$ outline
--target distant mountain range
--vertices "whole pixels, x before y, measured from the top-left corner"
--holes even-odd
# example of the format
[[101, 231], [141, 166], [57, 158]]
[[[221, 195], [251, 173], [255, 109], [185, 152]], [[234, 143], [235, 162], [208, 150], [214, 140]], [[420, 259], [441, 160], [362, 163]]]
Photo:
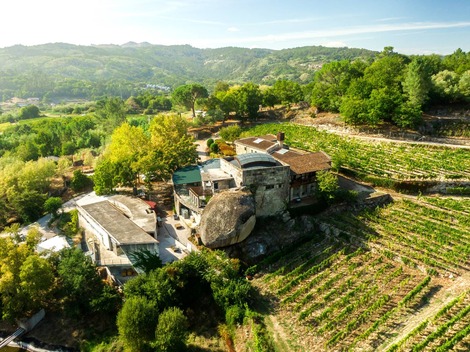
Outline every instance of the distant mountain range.
[[260, 84], [271, 84], [279, 79], [288, 79], [307, 84], [321, 65], [327, 62], [344, 59], [367, 58], [375, 56], [377, 52], [362, 49], [336, 48], [316, 46], [277, 50], [229, 47], [214, 49], [200, 49], [185, 45], [165, 46], [130, 42], [123, 45], [108, 45], [80, 46], [62, 43], [48, 44], [27, 47], [19, 45], [0, 49], [0, 97], [4, 100], [12, 96], [63, 97], [95, 97], [107, 94], [127, 96], [147, 84], [173, 87], [190, 82], [199, 82], [210, 87], [220, 80], [232, 83], [242, 83], [248, 81]]

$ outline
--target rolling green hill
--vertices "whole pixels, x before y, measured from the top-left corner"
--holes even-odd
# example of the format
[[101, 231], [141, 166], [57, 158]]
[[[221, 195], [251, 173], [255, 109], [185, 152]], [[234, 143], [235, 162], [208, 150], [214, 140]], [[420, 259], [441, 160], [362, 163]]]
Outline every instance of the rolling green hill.
[[373, 57], [376, 53], [365, 49], [331, 48], [316, 46], [279, 50], [238, 48], [232, 47], [213, 49], [198, 49], [188, 45], [166, 46], [143, 43], [128, 43], [121, 46], [115, 45], [80, 46], [60, 43], [26, 47], [19, 45], [0, 49], [0, 99], [5, 100], [14, 96], [24, 97], [73, 98], [94, 98], [104, 95], [117, 95], [128, 96], [148, 84], [173, 87], [190, 82], [200, 82], [210, 87], [218, 80], [239, 83], [250, 81], [260, 84], [271, 84], [278, 79], [288, 79], [306, 83], [310, 81], [314, 73], [323, 63], [335, 60]]

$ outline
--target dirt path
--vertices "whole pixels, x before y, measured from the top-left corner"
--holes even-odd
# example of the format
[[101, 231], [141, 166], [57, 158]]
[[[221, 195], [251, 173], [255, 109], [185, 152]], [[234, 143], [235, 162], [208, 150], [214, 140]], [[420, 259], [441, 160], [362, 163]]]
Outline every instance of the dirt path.
[[291, 339], [282, 326], [279, 322], [278, 318], [275, 315], [271, 314], [266, 317], [268, 326], [271, 331], [271, 336], [273, 337], [275, 345], [278, 350], [285, 351], [289, 351], [290, 347], [288, 343]]
[[298, 117], [290, 121], [296, 124], [310, 126], [320, 130], [340, 135], [372, 142], [400, 143], [405, 144], [414, 144], [434, 146], [442, 146], [452, 148], [470, 149], [470, 139], [464, 138], [460, 140], [456, 140], [456, 143], [449, 143], [450, 138], [442, 138], [442, 142], [437, 138], [432, 138], [432, 141], [426, 141], [427, 136], [423, 136], [421, 140], [404, 139], [388, 137], [382, 134], [369, 134], [362, 132], [356, 131], [353, 127], [349, 126], [339, 125], [335, 123], [335, 119], [329, 117], [313, 119], [309, 117]]
[[431, 318], [442, 308], [463, 293], [470, 290], [470, 273], [466, 273], [458, 278], [453, 279], [454, 281], [448, 286], [440, 290], [432, 299], [429, 305], [412, 315], [404, 326], [396, 331], [397, 335], [392, 339], [387, 341], [378, 348], [377, 351], [387, 351], [390, 346], [406, 337], [409, 333], [425, 320]]
[[409, 144], [413, 144], [433, 146], [437, 146], [453, 148], [466, 149], [470, 149], [470, 145], [465, 143], [470, 143], [470, 141], [463, 141], [464, 144], [456, 144], [441, 142], [436, 142], [421, 140], [409, 140], [403, 139], [387, 138], [383, 136], [371, 135], [366, 135], [358, 133], [351, 131], [345, 131], [323, 125], [311, 125], [317, 129], [344, 136], [346, 136], [367, 141], [378, 142], [394, 143]]

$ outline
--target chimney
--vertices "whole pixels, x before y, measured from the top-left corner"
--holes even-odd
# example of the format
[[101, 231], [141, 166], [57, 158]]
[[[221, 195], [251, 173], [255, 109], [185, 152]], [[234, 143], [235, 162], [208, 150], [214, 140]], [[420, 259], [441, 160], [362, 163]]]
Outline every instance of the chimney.
[[281, 149], [283, 148], [283, 145], [285, 137], [285, 133], [283, 132], [278, 132], [277, 135], [277, 142]]

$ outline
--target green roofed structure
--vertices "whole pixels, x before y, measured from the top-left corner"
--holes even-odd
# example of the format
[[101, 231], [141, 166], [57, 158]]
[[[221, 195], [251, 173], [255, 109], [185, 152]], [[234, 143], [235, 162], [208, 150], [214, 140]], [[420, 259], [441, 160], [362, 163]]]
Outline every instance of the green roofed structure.
[[175, 186], [180, 185], [184, 185], [199, 184], [201, 181], [201, 173], [199, 165], [190, 165], [175, 171], [172, 177], [173, 183]]

